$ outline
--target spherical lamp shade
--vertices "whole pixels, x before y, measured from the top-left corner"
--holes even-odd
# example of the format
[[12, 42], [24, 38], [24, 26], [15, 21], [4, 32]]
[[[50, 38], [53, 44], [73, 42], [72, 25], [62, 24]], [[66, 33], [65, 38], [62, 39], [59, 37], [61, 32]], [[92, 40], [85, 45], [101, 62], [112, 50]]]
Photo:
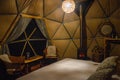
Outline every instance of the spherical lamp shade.
[[63, 0], [62, 7], [62, 8], [64, 12], [69, 13], [73, 12], [75, 8], [75, 4], [74, 0], [65, 0], [64, 2]]

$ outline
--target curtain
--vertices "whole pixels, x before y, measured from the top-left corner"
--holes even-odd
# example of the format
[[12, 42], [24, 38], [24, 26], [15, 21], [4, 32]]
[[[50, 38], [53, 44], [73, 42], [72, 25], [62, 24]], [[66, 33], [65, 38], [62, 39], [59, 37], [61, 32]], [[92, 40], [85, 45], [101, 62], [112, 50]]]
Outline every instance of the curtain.
[[50, 38], [48, 34], [44, 20], [38, 19], [36, 19], [36, 22], [40, 30], [44, 36], [47, 40], [47, 42], [46, 46], [51, 45], [52, 44], [50, 40]]
[[14, 40], [18, 38], [25, 30], [31, 19], [32, 18], [29, 18], [21, 17], [18, 23], [14, 29], [11, 35], [8, 37], [7, 42], [13, 41]]
[[32, 18], [29, 18], [21, 17], [19, 21], [16, 25], [13, 31], [10, 35], [6, 41], [6, 43], [4, 43], [3, 48], [3, 53], [7, 53], [10, 54], [8, 46], [8, 43], [18, 38], [25, 30], [31, 19]]

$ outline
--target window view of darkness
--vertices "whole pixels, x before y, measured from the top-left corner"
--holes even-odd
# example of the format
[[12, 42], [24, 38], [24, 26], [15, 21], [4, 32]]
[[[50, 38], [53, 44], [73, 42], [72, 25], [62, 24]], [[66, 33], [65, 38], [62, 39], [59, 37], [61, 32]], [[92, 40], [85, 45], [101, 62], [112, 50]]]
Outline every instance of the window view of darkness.
[[27, 57], [31, 57], [37, 55], [43, 55], [43, 50], [45, 49], [46, 45], [46, 39], [45, 38], [38, 27], [37, 24], [34, 19], [32, 19], [27, 26], [26, 30], [22, 33], [20, 37], [19, 37], [15, 40], [10, 43], [9, 42], [9, 47], [11, 55], [18, 56], [25, 56], [27, 59]]

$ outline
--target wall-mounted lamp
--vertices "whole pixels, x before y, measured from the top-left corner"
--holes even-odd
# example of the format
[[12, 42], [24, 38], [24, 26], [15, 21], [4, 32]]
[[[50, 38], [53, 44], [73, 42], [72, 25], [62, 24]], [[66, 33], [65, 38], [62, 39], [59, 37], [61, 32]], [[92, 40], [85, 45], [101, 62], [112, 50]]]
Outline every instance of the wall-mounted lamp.
[[64, 0], [62, 4], [62, 8], [64, 12], [69, 13], [73, 12], [75, 8], [75, 4], [74, 0]]

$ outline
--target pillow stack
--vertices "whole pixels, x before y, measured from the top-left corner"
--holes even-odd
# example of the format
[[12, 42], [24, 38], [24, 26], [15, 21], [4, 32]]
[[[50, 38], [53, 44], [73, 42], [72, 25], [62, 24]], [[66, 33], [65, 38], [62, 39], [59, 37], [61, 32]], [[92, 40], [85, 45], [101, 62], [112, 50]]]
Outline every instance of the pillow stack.
[[95, 73], [94, 73], [86, 80], [109, 80], [113, 73], [113, 71], [114, 71], [117, 64], [117, 62], [116, 62], [118, 58], [118, 56], [112, 56], [107, 58], [98, 66], [98, 67]]

